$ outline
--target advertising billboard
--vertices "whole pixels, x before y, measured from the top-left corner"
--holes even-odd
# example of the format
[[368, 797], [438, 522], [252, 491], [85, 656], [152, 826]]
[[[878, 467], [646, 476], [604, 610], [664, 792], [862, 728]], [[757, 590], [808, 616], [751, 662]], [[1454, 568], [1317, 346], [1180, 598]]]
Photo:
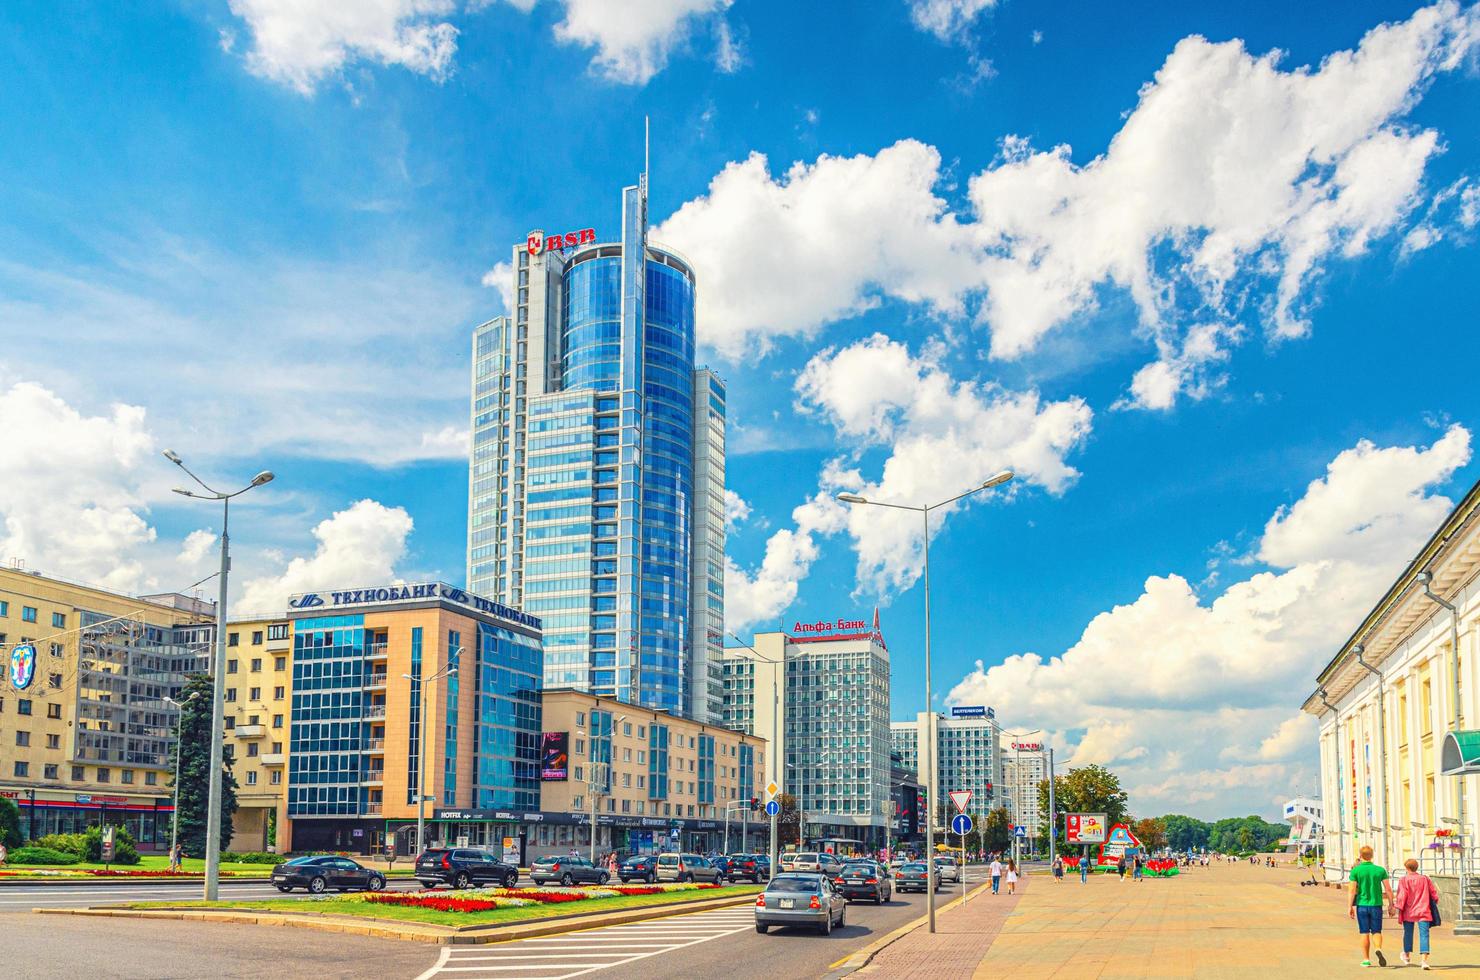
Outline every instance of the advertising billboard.
[[543, 733], [541, 757], [541, 779], [549, 781], [561, 781], [569, 779], [569, 733], [564, 731]]
[[1066, 817], [1066, 839], [1069, 844], [1081, 844], [1104, 843], [1106, 839], [1108, 816], [1103, 813], [1068, 813]]
[[985, 718], [992, 717], [987, 707], [978, 705], [976, 706], [953, 706], [951, 709], [951, 714], [953, 718]]

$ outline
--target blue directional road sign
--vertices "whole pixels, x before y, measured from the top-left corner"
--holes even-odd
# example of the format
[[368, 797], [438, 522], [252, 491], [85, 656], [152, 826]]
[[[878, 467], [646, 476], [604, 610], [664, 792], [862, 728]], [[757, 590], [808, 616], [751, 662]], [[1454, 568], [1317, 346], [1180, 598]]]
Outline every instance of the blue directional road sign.
[[776, 816], [780, 810], [780, 806], [779, 802], [773, 799], [766, 804], [765, 811], [768, 816]]
[[964, 835], [970, 833], [973, 826], [973, 822], [970, 816], [964, 813], [959, 813], [953, 816], [951, 823], [952, 832], [958, 835]]

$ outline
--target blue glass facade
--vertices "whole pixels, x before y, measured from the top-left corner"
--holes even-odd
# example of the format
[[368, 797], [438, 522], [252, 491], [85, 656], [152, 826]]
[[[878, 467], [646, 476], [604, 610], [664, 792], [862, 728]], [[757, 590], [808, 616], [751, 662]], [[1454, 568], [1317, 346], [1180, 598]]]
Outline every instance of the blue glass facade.
[[501, 627], [480, 622], [478, 629], [476, 672], [477, 680], [477, 738], [474, 807], [538, 810], [539, 806], [541, 717], [540, 696], [542, 653], [539, 639]]
[[288, 815], [359, 815], [362, 811], [363, 791], [361, 786], [365, 732], [364, 691], [366, 643], [363, 616], [352, 615], [298, 620], [295, 628], [289, 770]]
[[667, 725], [649, 724], [649, 773], [648, 778], [649, 800], [663, 800], [668, 797], [669, 749], [669, 731]]

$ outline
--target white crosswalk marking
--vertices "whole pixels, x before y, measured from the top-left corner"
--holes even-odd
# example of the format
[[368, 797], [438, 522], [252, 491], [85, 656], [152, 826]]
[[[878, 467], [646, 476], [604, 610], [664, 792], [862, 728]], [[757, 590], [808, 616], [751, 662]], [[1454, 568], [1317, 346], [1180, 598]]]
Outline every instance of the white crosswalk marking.
[[497, 944], [444, 949], [441, 961], [418, 980], [431, 980], [438, 977], [454, 980], [563, 980], [618, 966], [683, 947], [717, 939], [753, 927], [755, 913], [747, 906], [671, 916], [662, 920], [593, 929], [561, 936], [542, 937]]

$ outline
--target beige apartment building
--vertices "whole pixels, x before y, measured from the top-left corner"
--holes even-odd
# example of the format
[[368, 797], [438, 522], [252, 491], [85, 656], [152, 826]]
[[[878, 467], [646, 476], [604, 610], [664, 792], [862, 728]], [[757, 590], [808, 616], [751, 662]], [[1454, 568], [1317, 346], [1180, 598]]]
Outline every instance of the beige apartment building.
[[287, 750], [291, 720], [292, 686], [292, 625], [286, 617], [272, 619], [253, 619], [228, 623], [227, 635], [224, 725], [227, 749], [233, 761], [232, 770], [236, 780], [238, 809], [234, 817], [231, 851], [264, 851], [274, 848], [285, 819]]
[[76, 832], [104, 822], [125, 825], [144, 851], [168, 850], [172, 809], [172, 756], [179, 710], [169, 699], [178, 697], [189, 675], [206, 670], [214, 631], [214, 603], [175, 593], [138, 597], [67, 581], [14, 565], [0, 569], [0, 654], [6, 670], [0, 689], [0, 792], [20, 805], [23, 834], [32, 838], [59, 832]]
[[593, 803], [597, 827], [596, 850], [641, 853], [677, 849], [700, 851], [725, 848], [728, 830], [728, 850], [764, 849], [770, 825], [762, 812], [750, 810], [752, 797], [764, 800], [765, 739], [574, 690], [546, 690], [542, 696], [541, 820], [527, 824], [526, 858], [576, 849], [586, 854]]

